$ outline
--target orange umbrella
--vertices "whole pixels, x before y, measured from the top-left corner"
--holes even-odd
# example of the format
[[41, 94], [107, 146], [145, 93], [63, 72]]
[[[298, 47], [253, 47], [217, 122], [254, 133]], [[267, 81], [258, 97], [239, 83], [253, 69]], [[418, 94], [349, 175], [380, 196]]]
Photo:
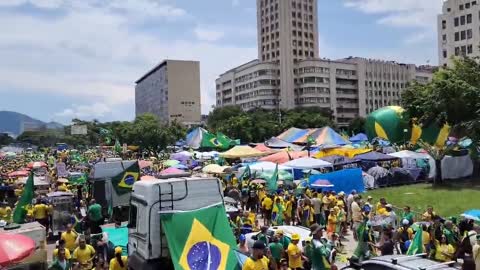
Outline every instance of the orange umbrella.
[[0, 267], [6, 267], [20, 261], [25, 258], [31, 255], [35, 250], [35, 241], [32, 239], [26, 236], [18, 234], [0, 234]]
[[308, 156], [308, 152], [306, 151], [293, 151], [289, 152], [285, 151], [283, 151], [261, 158], [260, 161], [267, 161], [279, 164], [282, 164], [291, 160], [299, 158]]

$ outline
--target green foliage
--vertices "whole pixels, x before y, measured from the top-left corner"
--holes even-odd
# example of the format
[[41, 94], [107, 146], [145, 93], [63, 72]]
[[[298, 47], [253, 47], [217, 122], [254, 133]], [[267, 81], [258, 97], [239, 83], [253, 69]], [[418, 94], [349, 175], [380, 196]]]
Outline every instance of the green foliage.
[[455, 136], [459, 137], [468, 136], [478, 143], [480, 139], [480, 65], [476, 59], [466, 58], [455, 60], [454, 67], [441, 69], [434, 76], [433, 80], [429, 84], [423, 85], [416, 83], [412, 84], [402, 95], [402, 104], [409, 116], [418, 119], [419, 122], [427, 125], [435, 122], [439, 124], [447, 123], [452, 126]]
[[348, 131], [350, 135], [354, 135], [360, 133], [365, 133], [365, 129], [366, 119], [362, 117], [357, 117], [355, 118], [349, 122]]
[[208, 121], [208, 130], [215, 132], [221, 132], [231, 138], [240, 139], [243, 143], [264, 141], [274, 136], [291, 127], [306, 128], [311, 128], [329, 126], [333, 125], [331, 112], [317, 107], [303, 108], [298, 108], [286, 111], [276, 111], [266, 110], [258, 108], [247, 112], [242, 111], [240, 107], [236, 106], [225, 106], [227, 107], [217, 108], [209, 114]]
[[8, 145], [16, 141], [14, 140], [16, 139], [14, 139], [7, 134], [1, 133], [0, 134], [0, 146]]

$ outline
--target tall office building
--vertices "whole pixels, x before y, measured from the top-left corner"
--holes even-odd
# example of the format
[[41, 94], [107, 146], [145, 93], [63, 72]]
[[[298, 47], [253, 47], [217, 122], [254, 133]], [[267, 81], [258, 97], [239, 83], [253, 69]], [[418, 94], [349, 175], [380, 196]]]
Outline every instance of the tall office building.
[[480, 51], [479, 47], [480, 41], [480, 1], [454, 0], [448, 0], [443, 3], [442, 15], [441, 13], [438, 17], [438, 42], [439, 64], [443, 66], [452, 64], [452, 58], [460, 56], [467, 56], [471, 57], [480, 56]]
[[384, 106], [399, 105], [401, 94], [411, 81], [428, 82], [432, 76], [432, 67], [426, 66], [417, 67], [412, 64], [404, 64], [395, 62], [355, 57], [333, 60], [319, 58], [318, 35], [317, 0], [257, 0], [258, 59], [254, 60], [225, 72], [216, 81], [216, 107], [238, 105], [246, 111], [258, 107], [269, 109], [290, 109], [296, 107], [319, 107], [331, 110], [339, 126], [345, 126], [354, 118], [360, 116], [364, 117], [369, 113]]
[[165, 60], [144, 75], [136, 81], [135, 94], [136, 116], [146, 113], [151, 113], [157, 116], [161, 120], [165, 122], [170, 122], [175, 120], [189, 126], [199, 124], [201, 120], [200, 74], [200, 63], [196, 61]]

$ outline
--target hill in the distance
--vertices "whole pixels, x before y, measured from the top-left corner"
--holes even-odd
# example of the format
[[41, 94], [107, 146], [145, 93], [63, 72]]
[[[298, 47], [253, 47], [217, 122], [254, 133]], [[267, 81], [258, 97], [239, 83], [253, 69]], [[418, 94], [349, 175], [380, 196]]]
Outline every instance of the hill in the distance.
[[0, 133], [7, 133], [16, 136], [20, 135], [23, 131], [28, 130], [51, 129], [60, 129], [64, 126], [55, 122], [51, 122], [47, 123], [20, 113], [8, 111], [0, 111]]

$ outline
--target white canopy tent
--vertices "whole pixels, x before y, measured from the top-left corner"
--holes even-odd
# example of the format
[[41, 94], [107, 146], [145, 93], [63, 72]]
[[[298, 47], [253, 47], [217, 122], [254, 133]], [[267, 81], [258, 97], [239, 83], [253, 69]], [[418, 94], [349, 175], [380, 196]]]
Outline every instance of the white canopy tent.
[[388, 154], [388, 155], [400, 158], [402, 159], [402, 163], [404, 168], [412, 167], [416, 167], [416, 159], [427, 159], [430, 167], [428, 178], [433, 179], [431, 178], [435, 178], [436, 174], [436, 167], [435, 160], [430, 155], [425, 153], [421, 153], [405, 150], [397, 152]]
[[292, 160], [282, 164], [284, 166], [289, 167], [295, 169], [315, 169], [329, 167], [333, 167], [333, 164], [322, 160], [308, 157], [305, 157], [293, 160]]

